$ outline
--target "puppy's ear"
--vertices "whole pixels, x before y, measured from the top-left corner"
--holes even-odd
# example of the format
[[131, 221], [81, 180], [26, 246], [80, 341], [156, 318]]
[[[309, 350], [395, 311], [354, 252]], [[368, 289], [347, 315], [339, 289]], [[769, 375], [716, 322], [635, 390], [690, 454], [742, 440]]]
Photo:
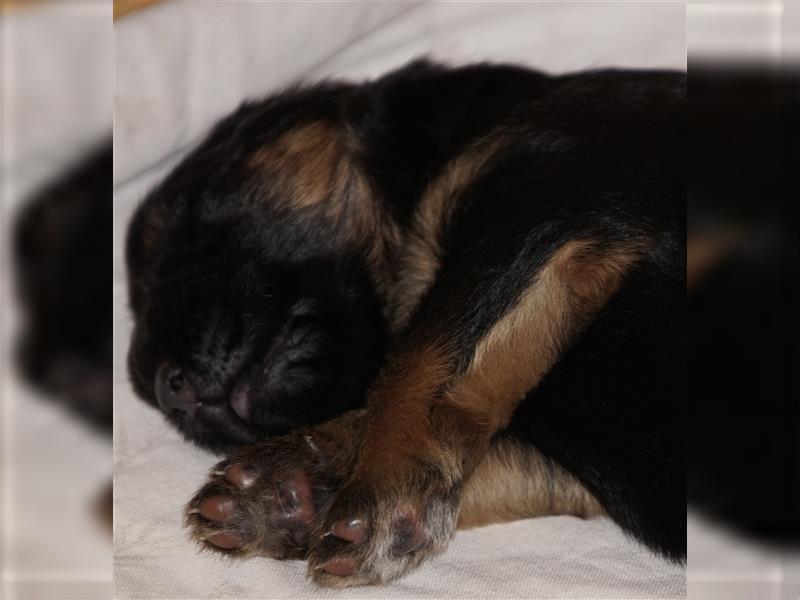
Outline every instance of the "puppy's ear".
[[138, 207], [128, 227], [126, 245], [126, 259], [128, 274], [130, 306], [135, 313], [139, 313], [145, 296], [148, 292], [151, 276], [151, 268], [162, 252], [170, 215], [166, 206], [155, 197], [152, 197]]

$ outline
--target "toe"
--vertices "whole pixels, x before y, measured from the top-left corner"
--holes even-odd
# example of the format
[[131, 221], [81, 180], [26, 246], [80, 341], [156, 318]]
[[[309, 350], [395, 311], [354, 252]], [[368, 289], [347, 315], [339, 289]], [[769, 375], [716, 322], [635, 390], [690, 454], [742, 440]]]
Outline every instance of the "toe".
[[237, 463], [232, 465], [225, 470], [225, 478], [231, 483], [240, 489], [246, 489], [252, 486], [255, 482], [257, 478], [257, 473], [256, 469], [249, 465], [245, 465], [240, 463]]
[[243, 545], [240, 539], [232, 534], [225, 532], [218, 532], [205, 539], [205, 540], [218, 548], [225, 549], [238, 549]]
[[342, 540], [354, 543], [360, 543], [366, 538], [366, 532], [364, 522], [360, 519], [351, 519], [347, 520], [341, 520], [335, 523], [332, 532], [334, 536]]
[[200, 514], [206, 519], [217, 522], [221, 522], [229, 519], [233, 516], [235, 507], [233, 498], [222, 496], [212, 496], [201, 503], [199, 510]]
[[313, 520], [316, 514], [311, 483], [306, 473], [300, 469], [289, 474], [278, 486], [278, 508], [283, 519], [291, 520], [292, 522], [309, 523]]
[[320, 568], [329, 574], [342, 577], [351, 576], [357, 571], [357, 564], [354, 558], [348, 557], [335, 557], [324, 563]]
[[425, 537], [423, 529], [418, 520], [412, 515], [402, 515], [395, 520], [393, 526], [394, 540], [390, 547], [390, 552], [393, 556], [397, 557], [405, 555], [415, 551], [425, 545]]

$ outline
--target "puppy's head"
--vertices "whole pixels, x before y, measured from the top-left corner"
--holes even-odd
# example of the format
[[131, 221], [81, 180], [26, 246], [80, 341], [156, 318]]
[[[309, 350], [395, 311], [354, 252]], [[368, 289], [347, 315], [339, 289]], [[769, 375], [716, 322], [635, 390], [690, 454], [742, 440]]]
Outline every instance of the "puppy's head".
[[[310, 186], [286, 184], [287, 178], [304, 174], [302, 162], [335, 160], [334, 153], [290, 153], [275, 145], [295, 129], [274, 114], [282, 105], [268, 109], [261, 106], [245, 107], [225, 121], [149, 195], [136, 212], [128, 232], [127, 251], [131, 304], [136, 321], [129, 354], [129, 371], [137, 393], [160, 410], [187, 438], [215, 451], [284, 433], [298, 425], [323, 421], [363, 404], [365, 391], [379, 367], [385, 344], [384, 319], [360, 250], [337, 241], [342, 224], [330, 219], [330, 212], [309, 207], [306, 199], [293, 197]], [[335, 203], [342, 190], [332, 179], [328, 184], [311, 183], [325, 204]], [[323, 127], [304, 131], [304, 136], [330, 133]], [[325, 165], [315, 164], [314, 173], [325, 172]], [[324, 151], [326, 139], [317, 140]]]

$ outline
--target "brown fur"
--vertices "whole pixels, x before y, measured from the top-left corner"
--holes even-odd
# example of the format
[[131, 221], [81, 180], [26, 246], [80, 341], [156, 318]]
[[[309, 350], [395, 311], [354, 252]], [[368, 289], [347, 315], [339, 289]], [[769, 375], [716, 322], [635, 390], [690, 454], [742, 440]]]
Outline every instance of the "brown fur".
[[257, 152], [249, 161], [250, 167], [262, 172], [270, 181], [270, 207], [274, 210], [300, 214], [318, 213], [321, 218], [337, 224], [338, 231], [347, 243], [364, 248], [370, 273], [379, 293], [387, 304], [390, 285], [390, 258], [400, 244], [400, 228], [379, 204], [375, 187], [363, 169], [358, 157], [359, 143], [355, 136], [343, 128], [324, 121], [314, 121], [291, 129], [270, 145]]
[[571, 475], [558, 465], [529, 446], [525, 446], [510, 439], [500, 439], [493, 442], [487, 454], [482, 458], [464, 486], [457, 526], [462, 529], [532, 517], [554, 515], [571, 515], [583, 518], [591, 518], [605, 513], [595, 498]]
[[379, 206], [376, 188], [360, 166], [358, 139], [342, 128], [323, 121], [314, 121], [292, 129], [278, 138], [276, 142], [258, 151], [249, 162], [250, 167], [262, 172], [270, 178], [272, 194], [269, 200], [273, 209], [302, 213], [318, 210], [323, 217], [340, 225], [340, 230], [350, 243], [367, 246], [368, 263], [374, 280], [384, 301], [391, 330], [396, 332], [404, 326], [421, 298], [431, 285], [441, 265], [441, 243], [460, 196], [475, 180], [509, 137], [499, 130], [479, 140], [449, 163], [427, 187], [412, 218], [412, 225], [404, 236], [391, 216]]
[[[511, 309], [501, 317], [478, 344], [471, 362], [464, 372], [459, 374], [457, 357], [447, 339], [418, 346], [424, 335], [413, 335], [392, 355], [368, 396], [367, 428], [353, 469], [339, 497], [347, 498], [346, 509], [359, 514], [358, 506], [369, 506], [372, 498], [380, 508], [369, 515], [374, 539], [410, 542], [416, 537], [402, 538], [395, 529], [399, 519], [412, 524], [408, 529], [425, 542], [428, 552], [436, 553], [445, 547], [452, 527], [459, 523], [464, 527], [545, 514], [569, 514], [585, 517], [603, 514], [598, 502], [570, 474], [536, 452], [519, 447], [512, 442], [492, 442], [493, 435], [507, 424], [516, 406], [557, 361], [561, 353], [618, 289], [623, 275], [636, 260], [639, 246], [605, 248], [591, 240], [568, 242], [552, 254]], [[322, 541], [312, 549], [315, 559], [308, 568], [317, 582], [332, 586], [371, 581], [413, 567], [424, 553], [401, 554], [385, 553], [380, 545], [361, 545], [350, 548], [350, 558], [373, 569], [347, 582], [322, 567], [338, 547]], [[326, 519], [334, 527], [348, 517], [332, 508]]]
[[430, 288], [441, 265], [442, 255], [442, 239], [461, 196], [477, 178], [505, 141], [503, 133], [497, 132], [476, 142], [466, 151], [460, 154], [447, 165], [441, 174], [428, 185], [414, 214], [411, 228], [404, 245], [404, 253], [399, 260], [397, 280], [392, 298], [391, 328], [395, 331], [401, 329], [407, 322], [423, 294]]
[[493, 435], [505, 426], [517, 405], [553, 366], [563, 351], [617, 290], [624, 274], [635, 261], [640, 245], [632, 244], [624, 248], [603, 248], [591, 240], [577, 240], [565, 244], [550, 257], [512, 309], [499, 319], [477, 346], [471, 363], [463, 374], [456, 374], [456, 360], [444, 341], [437, 347], [412, 348], [394, 353], [369, 395], [370, 422], [357, 471], [360, 477], [375, 478], [402, 477], [421, 463], [429, 464], [454, 485], [474, 468]]
[[335, 213], [344, 209], [341, 194], [351, 183], [351, 179], [358, 175], [346, 145], [347, 141], [336, 128], [324, 122], [316, 121], [292, 129], [280, 136], [277, 141], [256, 153], [251, 161], [251, 166], [267, 170], [281, 189], [277, 202], [287, 203], [289, 209], [302, 210], [326, 202], [327, 208]]
[[376, 382], [369, 398], [370, 416], [363, 455], [372, 457], [370, 463], [364, 466], [381, 478], [393, 472], [399, 478], [412, 457], [432, 456], [440, 452], [440, 445], [436, 443], [433, 431], [425, 427], [429, 405], [426, 400], [438, 394], [452, 373], [453, 359], [444, 348], [429, 347], [410, 352], [399, 352], [394, 360], [390, 360], [387, 367]]
[[472, 361], [466, 372], [448, 389], [444, 399], [447, 403], [478, 414], [492, 434], [506, 425], [517, 405], [553, 366], [563, 351], [617, 290], [624, 274], [636, 259], [636, 250], [633, 246], [626, 248], [600, 249], [590, 240], [578, 240], [567, 243], [554, 253], [539, 271], [531, 285], [524, 291], [514, 307], [498, 320], [476, 347]]

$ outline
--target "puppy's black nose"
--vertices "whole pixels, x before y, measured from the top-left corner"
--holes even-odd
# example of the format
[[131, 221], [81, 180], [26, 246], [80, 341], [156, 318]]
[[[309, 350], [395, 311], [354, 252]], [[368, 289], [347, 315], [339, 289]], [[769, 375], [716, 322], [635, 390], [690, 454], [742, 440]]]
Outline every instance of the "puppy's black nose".
[[179, 410], [190, 416], [193, 415], [198, 403], [194, 387], [186, 378], [183, 371], [172, 363], [165, 362], [157, 369], [155, 384], [155, 391], [157, 400], [160, 407], [164, 412], [169, 413], [175, 410]]

